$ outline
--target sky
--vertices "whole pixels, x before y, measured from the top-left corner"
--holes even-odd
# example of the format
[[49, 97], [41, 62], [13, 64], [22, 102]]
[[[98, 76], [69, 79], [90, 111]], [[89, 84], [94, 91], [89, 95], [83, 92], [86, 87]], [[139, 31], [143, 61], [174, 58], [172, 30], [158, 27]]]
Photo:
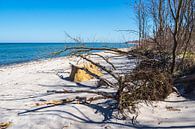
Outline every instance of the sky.
[[130, 0], [0, 0], [0, 42], [71, 42], [71, 40], [66, 36], [64, 32], [66, 32], [73, 37], [79, 38], [85, 42], [121, 42], [135, 39], [136, 36], [127, 32], [120, 32], [116, 30], [136, 29], [136, 26], [133, 9], [131, 6]]

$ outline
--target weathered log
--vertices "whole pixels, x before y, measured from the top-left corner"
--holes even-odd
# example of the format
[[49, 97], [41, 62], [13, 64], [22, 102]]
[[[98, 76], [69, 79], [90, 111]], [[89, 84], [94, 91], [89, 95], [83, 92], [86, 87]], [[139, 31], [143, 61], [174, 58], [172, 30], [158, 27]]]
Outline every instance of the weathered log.
[[90, 63], [83, 63], [85, 64], [81, 64], [78, 66], [71, 64], [72, 66], [72, 68], [70, 76], [70, 80], [77, 82], [87, 81], [93, 78], [101, 78], [99, 77], [103, 75], [102, 74], [100, 70], [94, 65]]
[[[93, 73], [86, 68], [84, 67], [80, 67], [73, 64], [71, 64], [71, 73], [69, 77], [71, 81], [74, 81], [75, 75], [79, 69], [84, 71], [91, 76], [95, 78], [100, 80], [102, 82], [107, 86], [113, 87], [111, 86], [115, 85], [109, 81], [108, 80], [101, 77], [94, 73]], [[99, 84], [98, 87], [100, 86]]]

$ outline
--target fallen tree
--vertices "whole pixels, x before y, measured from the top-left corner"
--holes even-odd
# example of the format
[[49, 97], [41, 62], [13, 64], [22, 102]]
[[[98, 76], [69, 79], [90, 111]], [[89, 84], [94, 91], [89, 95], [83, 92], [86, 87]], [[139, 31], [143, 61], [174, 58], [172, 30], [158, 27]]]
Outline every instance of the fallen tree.
[[[99, 76], [95, 74], [89, 70], [83, 67], [79, 67], [76, 65], [71, 64], [74, 69], [80, 69], [84, 71], [95, 78], [103, 83], [98, 87], [105, 86], [109, 89], [111, 87], [115, 89], [114, 92], [105, 91], [89, 90], [76, 90], [74, 91], [65, 89], [59, 90], [47, 91], [48, 93], [57, 94], [67, 94], [88, 93], [94, 97], [85, 97], [77, 96], [74, 98], [67, 98], [63, 100], [58, 100], [54, 101], [42, 102], [35, 105], [40, 106], [44, 104], [49, 106], [65, 104], [69, 103], [76, 104], [82, 104], [87, 105], [98, 100], [104, 100], [108, 99], [112, 100], [114, 104], [109, 106], [118, 110], [119, 114], [124, 118], [128, 117], [128, 113], [132, 113], [138, 115], [137, 108], [137, 104], [141, 102], [151, 103], [154, 101], [164, 100], [172, 91], [173, 86], [172, 79], [170, 74], [164, 70], [166, 65], [159, 66], [163, 61], [153, 56], [149, 56], [133, 49], [126, 51], [118, 49], [106, 48], [97, 48], [73, 47], [71, 48], [67, 48], [60, 52], [64, 52], [68, 51], [70, 55], [80, 58], [85, 62], [90, 63], [97, 67], [104, 73], [108, 74], [115, 81], [110, 81], [109, 79]], [[113, 62], [109, 60], [105, 55], [92, 52], [95, 50], [105, 50], [111, 53], [120, 57], [125, 56], [130, 60], [132, 59], [136, 60], [137, 66], [133, 70], [123, 73], [116, 73], [117, 68]], [[92, 57], [98, 57], [105, 62], [104, 63], [100, 63]], [[25, 113], [32, 112], [29, 110], [18, 114], [18, 115]], [[136, 117], [132, 117], [132, 122], [136, 120]], [[155, 61], [155, 62], [152, 66], [151, 63]], [[146, 62], [150, 65], [145, 65]]]

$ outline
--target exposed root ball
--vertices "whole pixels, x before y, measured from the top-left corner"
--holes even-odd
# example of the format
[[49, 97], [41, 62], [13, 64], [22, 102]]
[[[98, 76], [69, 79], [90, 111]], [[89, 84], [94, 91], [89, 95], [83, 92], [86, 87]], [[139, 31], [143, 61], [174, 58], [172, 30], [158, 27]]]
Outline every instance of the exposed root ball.
[[131, 112], [136, 112], [136, 105], [138, 102], [143, 100], [148, 102], [153, 101], [164, 100], [172, 91], [172, 87], [173, 87], [171, 78], [169, 74], [167, 73], [160, 72], [159, 70], [155, 69], [147, 69], [143, 70], [137, 70], [133, 72], [125, 77], [125, 87], [124, 87], [122, 92], [121, 93], [119, 101], [119, 110], [124, 111], [124, 109], [128, 109]]

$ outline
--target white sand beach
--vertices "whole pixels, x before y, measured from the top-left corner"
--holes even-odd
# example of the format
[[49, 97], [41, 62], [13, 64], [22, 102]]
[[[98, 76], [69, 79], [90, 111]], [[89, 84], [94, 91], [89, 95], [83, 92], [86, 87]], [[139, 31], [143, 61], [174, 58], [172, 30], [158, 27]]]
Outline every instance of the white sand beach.
[[[140, 109], [139, 110], [138, 122], [135, 127], [132, 123], [130, 119], [124, 120], [119, 120], [112, 116], [118, 112], [109, 110], [105, 107], [103, 108], [96, 103], [100, 102], [94, 102], [90, 105], [86, 106], [81, 104], [69, 104], [43, 107], [34, 105], [38, 102], [41, 102], [45, 100], [56, 100], [64, 98], [69, 98], [77, 96], [93, 96], [93, 94], [88, 94], [84, 93], [80, 94], [51, 94], [47, 93], [47, 90], [63, 90], [61, 89], [76, 90], [86, 89], [93, 90], [108, 90], [104, 87], [97, 89], [95, 80], [93, 80], [79, 84], [60, 78], [59, 75], [63, 75], [64, 78], [68, 77], [70, 73], [70, 64], [68, 64], [76, 59], [65, 57], [63, 58], [58, 58], [26, 63], [3, 67], [0, 67], [0, 122], [10, 122], [12, 123], [9, 129], [92, 129], [112, 129], [125, 128], [123, 129], [132, 128], [195, 128], [195, 101], [191, 98], [178, 97], [175, 93], [172, 93], [165, 101], [155, 102], [151, 105], [139, 104]], [[125, 64], [130, 68], [135, 67], [134, 60], [128, 60], [124, 57], [116, 60], [113, 58], [119, 67]], [[41, 108], [38, 110], [33, 111], [33, 109]], [[32, 111], [24, 113], [28, 110]], [[115, 89], [108, 89], [112, 91]], [[105, 104], [103, 103], [99, 105]]]

